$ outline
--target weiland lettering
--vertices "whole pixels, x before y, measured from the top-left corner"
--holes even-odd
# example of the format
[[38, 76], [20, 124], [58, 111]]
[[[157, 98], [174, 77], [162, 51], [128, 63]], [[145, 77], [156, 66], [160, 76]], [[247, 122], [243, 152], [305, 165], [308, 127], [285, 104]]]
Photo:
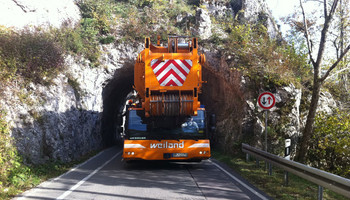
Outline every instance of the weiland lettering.
[[173, 148], [184, 148], [184, 141], [183, 141], [180, 143], [171, 143], [166, 141], [162, 143], [152, 143], [150, 144], [150, 148], [170, 148], [168, 149]]

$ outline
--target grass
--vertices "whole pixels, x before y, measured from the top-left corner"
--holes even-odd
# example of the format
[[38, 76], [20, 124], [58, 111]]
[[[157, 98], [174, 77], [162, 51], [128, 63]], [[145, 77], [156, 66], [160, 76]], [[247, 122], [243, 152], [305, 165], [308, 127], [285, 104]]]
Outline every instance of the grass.
[[82, 157], [82, 158], [77, 161], [73, 161], [69, 163], [65, 163], [58, 161], [51, 161], [47, 163], [39, 165], [27, 166], [23, 165], [11, 173], [11, 174], [8, 178], [7, 186], [0, 185], [0, 199], [6, 200], [13, 198], [17, 195], [22, 193], [25, 191], [35, 187], [41, 183], [50, 179], [58, 176], [66, 172], [76, 165], [83, 162], [93, 156], [98, 152], [94, 151]]
[[[284, 171], [273, 166], [272, 176], [267, 175], [269, 174], [265, 170], [265, 165], [263, 161], [260, 161], [260, 165], [258, 168], [255, 161], [251, 160], [250, 162], [246, 162], [243, 154], [237, 156], [233, 156], [225, 155], [219, 151], [214, 150], [212, 153], [212, 157], [228, 165], [248, 181], [255, 186], [270, 196], [275, 199], [284, 200], [288, 200], [301, 199], [310, 200], [317, 199], [318, 186], [304, 179], [290, 173], [289, 174], [289, 182], [288, 186], [284, 186]], [[345, 200], [349, 198], [347, 198], [334, 192], [324, 188], [323, 199], [328, 200]]]

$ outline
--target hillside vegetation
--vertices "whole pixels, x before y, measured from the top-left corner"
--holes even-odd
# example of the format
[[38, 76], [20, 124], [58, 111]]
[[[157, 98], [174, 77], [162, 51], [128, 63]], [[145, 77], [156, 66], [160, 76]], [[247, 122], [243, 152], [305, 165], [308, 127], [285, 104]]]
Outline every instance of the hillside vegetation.
[[[84, 58], [88, 61], [91, 68], [100, 67], [101, 46], [113, 43], [123, 43], [138, 44], [143, 42], [145, 35], [155, 40], [157, 35], [161, 35], [164, 40], [171, 34], [193, 36], [192, 31], [196, 25], [196, 8], [207, 9], [197, 0], [173, 0], [171, 4], [166, 0], [124, 0], [120, 1], [102, 0], [81, 0], [77, 2], [82, 14], [82, 19], [79, 24], [73, 25], [68, 22], [58, 29], [52, 28], [44, 30], [39, 28], [16, 31], [0, 26], [0, 95], [5, 87], [17, 84], [24, 88], [30, 83], [48, 85], [52, 84], [51, 80], [66, 69], [65, 62], [66, 55], [72, 55], [77, 58]], [[311, 81], [311, 70], [304, 50], [295, 47], [282, 39], [271, 39], [263, 22], [252, 24], [245, 24], [230, 14], [219, 17], [211, 15], [213, 30], [212, 36], [207, 40], [200, 39], [200, 44], [205, 48], [216, 52], [224, 58], [229, 65], [230, 70], [236, 71], [245, 77], [249, 78], [253, 84], [252, 89], [256, 90], [261, 89], [268, 90], [287, 85], [292, 83], [303, 90], [303, 95], [308, 95]], [[339, 112], [332, 115], [321, 113], [318, 118], [315, 130], [314, 145], [310, 149], [310, 156], [309, 161], [316, 166], [334, 173], [349, 177], [349, 167], [343, 168], [350, 165], [350, 152], [341, 147], [349, 145], [349, 129], [350, 119], [346, 112]], [[39, 182], [33, 175], [41, 173], [33, 169], [47, 169], [47, 166], [33, 166], [23, 163], [16, 150], [14, 142], [10, 135], [10, 128], [5, 119], [7, 110], [0, 109], [0, 191], [11, 190], [13, 195], [29, 187], [36, 186]], [[285, 139], [280, 127], [269, 127], [273, 132], [275, 140]], [[54, 165], [57, 172], [66, 167], [60, 163]], [[332, 91], [336, 91], [337, 83], [332, 83]], [[306, 99], [303, 106], [304, 110], [308, 106]], [[333, 160], [329, 164], [329, 157]], [[321, 158], [316, 161], [312, 158]]]

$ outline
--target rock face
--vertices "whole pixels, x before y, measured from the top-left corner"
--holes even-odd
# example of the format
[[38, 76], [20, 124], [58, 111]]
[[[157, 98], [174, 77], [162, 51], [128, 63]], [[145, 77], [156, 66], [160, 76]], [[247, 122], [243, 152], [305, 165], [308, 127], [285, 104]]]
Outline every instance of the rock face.
[[[202, 103], [206, 106], [208, 113], [215, 113], [217, 117], [217, 132], [214, 136], [214, 143], [224, 150], [228, 153], [234, 153], [240, 151], [240, 145], [242, 141], [248, 142], [252, 145], [264, 149], [265, 129], [265, 111], [259, 107], [257, 101], [258, 95], [266, 90], [263, 88], [256, 88], [256, 84], [247, 77], [243, 76], [240, 72], [228, 67], [234, 65], [227, 60], [219, 52], [205, 51], [207, 62], [203, 71], [203, 80], [208, 81], [204, 86]], [[296, 145], [301, 135], [302, 129], [305, 125], [307, 112], [302, 104], [302, 90], [291, 84], [286, 86], [271, 88], [268, 90], [275, 95], [276, 101], [276, 105], [268, 112], [268, 151], [275, 154], [283, 155], [285, 139], [292, 139], [292, 156], [294, 156]], [[337, 104], [328, 92], [321, 92], [320, 100], [318, 110], [330, 113], [337, 107]], [[305, 104], [310, 103], [310, 97], [304, 99], [309, 102], [303, 102]]]
[[203, 5], [205, 5], [211, 15], [219, 18], [234, 14], [232, 11], [232, 7], [226, 2], [228, 1], [219, 0], [215, 0], [217, 1], [203, 1]]
[[31, 1], [23, 0], [0, 0], [1, 7], [0, 8], [0, 24], [9, 27], [14, 27], [20, 29], [26, 26], [49, 26], [60, 27], [64, 21], [69, 21], [73, 24], [78, 23], [81, 17], [79, 9], [76, 4], [74, 0], [29, 0]]
[[209, 13], [206, 9], [198, 8], [196, 11], [196, 24], [197, 28], [193, 31], [194, 33], [194, 35], [196, 35], [202, 38], [203, 39], [207, 39], [212, 35], [211, 26], [211, 20], [209, 14]]
[[[115, 71], [124, 66], [125, 60], [130, 60], [136, 57], [138, 50], [131, 46], [120, 44], [104, 46], [105, 54], [103, 57], [103, 67], [99, 68], [92, 68], [88, 66], [88, 62], [84, 60], [77, 60], [68, 56], [66, 59], [67, 71], [61, 74], [53, 80], [53, 84], [48, 86], [30, 84], [29, 88], [21, 89], [14, 84], [4, 89], [3, 97], [0, 101], [0, 107], [7, 111], [7, 120], [12, 128], [12, 135], [16, 140], [16, 145], [18, 150], [24, 157], [26, 162], [37, 163], [41, 163], [50, 159], [59, 160], [66, 162], [76, 159], [85, 154], [91, 151], [102, 147], [102, 131], [105, 127], [101, 126], [103, 108], [110, 110], [111, 106], [104, 107], [103, 91], [106, 85], [114, 79]], [[112, 123], [115, 118], [115, 111], [112, 109]], [[122, 83], [115, 87], [123, 88]]]
[[220, 18], [231, 17], [239, 19], [243, 23], [262, 23], [266, 27], [270, 37], [275, 38], [281, 37], [279, 35], [279, 30], [266, 3], [267, 2], [256, 0], [231, 0], [229, 4], [227, 1], [221, 0], [210, 1], [204, 0], [201, 5], [196, 11], [196, 28], [192, 32], [197, 35], [203, 39], [207, 39], [214, 33], [221, 34], [222, 30], [220, 30], [220, 27], [213, 27], [211, 21], [211, 16], [217, 19]]
[[[320, 96], [319, 102], [317, 110], [317, 112], [324, 112], [328, 114], [332, 114], [334, 109], [336, 109], [338, 106], [337, 102], [335, 101], [333, 97], [329, 92], [325, 91], [321, 91]], [[310, 100], [311, 102], [311, 97]]]
[[268, 7], [266, 2], [265, 1], [255, 0], [233, 0], [231, 4], [236, 6], [235, 10], [237, 10], [237, 6], [241, 6], [241, 9], [245, 12], [242, 12], [238, 13], [238, 16], [241, 21], [245, 23], [254, 23], [259, 22], [263, 24], [266, 27], [269, 34], [271, 38], [275, 38], [279, 37], [279, 31], [277, 26]]
[[215, 113], [217, 117], [217, 131], [213, 138], [213, 143], [224, 150], [229, 153], [235, 152], [239, 145], [237, 141], [242, 141], [244, 135], [242, 133], [244, 127], [242, 123], [245, 110], [244, 109], [244, 95], [240, 87], [241, 76], [239, 72], [230, 70], [225, 59], [216, 52], [210, 51], [205, 51], [207, 61], [203, 69], [203, 80], [207, 81], [207, 83], [203, 85], [203, 94], [200, 102], [205, 105], [208, 113], [209, 114]]
[[[68, 78], [61, 74], [52, 81], [55, 83], [48, 87], [40, 85], [32, 85], [28, 88], [17, 91], [17, 87], [9, 87], [5, 96], [9, 97], [13, 96], [15, 98], [2, 99], [1, 104], [1, 108], [6, 110], [8, 119], [11, 123], [12, 131], [12, 136], [15, 138], [18, 151], [24, 156], [26, 162], [37, 163], [41, 163], [49, 159], [60, 160], [67, 162], [80, 157], [80, 156], [100, 147], [101, 140], [98, 129], [99, 118], [101, 109], [91, 108], [81, 109], [83, 103], [77, 97], [76, 92], [70, 84]], [[96, 104], [92, 100], [86, 104]]]
[[276, 94], [277, 104], [279, 107], [288, 106], [289, 109], [287, 117], [289, 120], [284, 126], [283, 128], [282, 128], [288, 138], [297, 137], [301, 136], [300, 135], [301, 129], [301, 116], [300, 107], [301, 103], [302, 91], [301, 89], [297, 89], [293, 84], [289, 84], [291, 85], [282, 88], [282, 89], [278, 90]]

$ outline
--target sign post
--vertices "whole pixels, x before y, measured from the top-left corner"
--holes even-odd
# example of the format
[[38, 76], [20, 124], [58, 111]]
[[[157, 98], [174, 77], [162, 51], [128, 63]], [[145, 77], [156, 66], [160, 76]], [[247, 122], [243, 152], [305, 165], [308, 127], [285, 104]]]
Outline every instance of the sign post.
[[[265, 110], [265, 150], [267, 153], [267, 137], [268, 117], [268, 113], [269, 109], [271, 109], [275, 104], [275, 97], [272, 93], [268, 92], [264, 92], [260, 94], [258, 98], [258, 103], [261, 108]], [[270, 162], [269, 165], [269, 175], [272, 175], [272, 170]]]
[[261, 108], [265, 110], [265, 150], [267, 153], [267, 131], [268, 123], [267, 125], [268, 114], [268, 110], [272, 108], [275, 104], [275, 97], [272, 93], [268, 92], [264, 92], [260, 94], [258, 98], [258, 103]]

